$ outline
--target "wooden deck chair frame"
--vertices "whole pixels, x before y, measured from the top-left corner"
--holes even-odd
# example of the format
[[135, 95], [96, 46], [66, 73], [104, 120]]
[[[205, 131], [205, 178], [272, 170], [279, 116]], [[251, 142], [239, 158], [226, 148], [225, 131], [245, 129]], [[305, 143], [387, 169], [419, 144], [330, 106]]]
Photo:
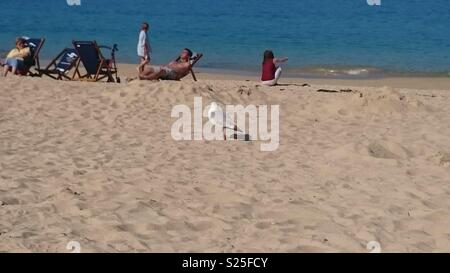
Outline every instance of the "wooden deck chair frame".
[[40, 64], [39, 55], [42, 48], [46, 40], [44, 39], [46, 38], [39, 38], [40, 42], [38, 46], [34, 49], [34, 53], [32, 57], [32, 61], [33, 59], [35, 64], [32, 66], [28, 68], [27, 75], [34, 77], [36, 76], [40, 76], [40, 74], [39, 72], [35, 73], [31, 72], [31, 68], [34, 66], [35, 70], [38, 71], [40, 70]]
[[194, 65], [203, 57], [203, 54], [199, 53], [198, 55], [197, 53], [197, 56], [193, 61], [190, 67], [190, 71], [192, 76], [194, 80], [194, 81], [198, 81], [197, 80], [196, 76], [193, 70]]
[[[58, 70], [57, 69], [57, 62], [66, 52], [70, 48], [65, 48], [57, 55], [45, 69], [38, 69], [40, 76], [45, 75], [50, 77], [56, 80], [61, 80], [64, 78], [68, 80], [72, 80], [73, 77], [69, 77], [64, 73]], [[75, 65], [79, 58], [78, 56], [71, 64], [67, 70], [65, 71], [70, 71]], [[51, 67], [54, 66], [52, 70]]]
[[[190, 65], [190, 72], [195, 82], [196, 80], [197, 82], [197, 78], [194, 71], [193, 72], [193, 68], [198, 61], [203, 57], [203, 54], [199, 53], [198, 53], [196, 57], [193, 59], [191, 59], [192, 63]], [[180, 60], [180, 57], [179, 57], [175, 60], [178, 61]]]
[[[106, 78], [108, 78], [108, 82], [115, 82], [113, 75], [117, 75], [118, 71], [116, 67], [110, 67], [106, 58], [104, 58], [98, 45], [96, 41], [74, 41], [72, 42], [76, 51], [77, 51], [79, 57], [77, 61], [75, 71], [72, 80], [75, 80], [77, 75], [79, 80], [84, 80], [96, 82]], [[88, 72], [82, 76], [79, 70], [82, 62], [82, 57], [77, 47], [77, 42], [88, 42], [92, 43], [97, 52], [100, 61], [95, 75]]]

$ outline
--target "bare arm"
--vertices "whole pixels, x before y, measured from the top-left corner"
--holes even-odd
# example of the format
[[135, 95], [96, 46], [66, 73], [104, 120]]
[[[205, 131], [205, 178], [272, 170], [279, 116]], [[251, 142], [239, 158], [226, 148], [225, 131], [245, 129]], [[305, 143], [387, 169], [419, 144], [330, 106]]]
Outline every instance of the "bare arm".
[[31, 55], [31, 51], [29, 47], [25, 48], [20, 52], [20, 57], [25, 58]]
[[289, 60], [288, 59], [287, 57], [283, 57], [281, 58], [274, 58], [273, 60], [274, 64], [283, 63]]
[[146, 58], [149, 56], [150, 50], [150, 44], [149, 46], [148, 41], [147, 38], [144, 42], [144, 50]]
[[177, 59], [173, 61], [168, 64], [169, 67], [174, 67], [184, 69], [190, 69], [191, 67], [191, 62], [189, 61], [185, 62], [181, 62], [179, 57], [178, 59]]
[[23, 49], [15, 52], [12, 55], [11, 51], [8, 55], [9, 58], [25, 58], [32, 54], [29, 48], [29, 47], [27, 47]]

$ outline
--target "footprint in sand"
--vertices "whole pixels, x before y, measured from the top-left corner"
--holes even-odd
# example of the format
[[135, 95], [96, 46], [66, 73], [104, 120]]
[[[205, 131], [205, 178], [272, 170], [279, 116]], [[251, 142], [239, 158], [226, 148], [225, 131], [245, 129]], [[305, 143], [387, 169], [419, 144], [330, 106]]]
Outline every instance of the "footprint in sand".
[[434, 162], [437, 165], [444, 167], [450, 167], [450, 153], [449, 153], [441, 151], [439, 152], [430, 158], [430, 161]]
[[185, 224], [187, 227], [193, 231], [200, 232], [208, 230], [213, 228], [214, 227], [213, 223], [212, 223], [205, 221], [199, 221], [195, 222], [185, 222]]
[[413, 154], [408, 150], [401, 145], [396, 143], [385, 141], [378, 140], [373, 142], [369, 144], [367, 148], [369, 155], [376, 158], [387, 159], [407, 159], [413, 157]]
[[448, 167], [450, 167], [450, 154], [448, 153], [440, 153], [440, 162], [439, 162], [441, 166]]
[[268, 229], [273, 225], [269, 222], [260, 222], [258, 223], [254, 226], [258, 229], [262, 229], [263, 230]]
[[82, 170], [75, 170], [74, 172], [73, 170], [73, 175], [76, 176], [82, 176], [88, 173], [86, 172], [88, 171]]
[[10, 206], [19, 205], [20, 203], [20, 201], [16, 198], [10, 197], [7, 197], [3, 198], [0, 202], [0, 206]]

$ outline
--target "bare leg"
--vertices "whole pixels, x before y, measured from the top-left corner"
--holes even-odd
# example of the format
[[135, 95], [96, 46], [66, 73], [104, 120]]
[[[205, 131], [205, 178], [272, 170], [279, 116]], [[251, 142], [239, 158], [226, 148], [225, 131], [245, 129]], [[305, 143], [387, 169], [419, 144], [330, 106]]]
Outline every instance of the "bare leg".
[[151, 60], [147, 59], [141, 57], [141, 60], [139, 66], [137, 68], [138, 72], [140, 73], [144, 72], [145, 65], [149, 64], [151, 62], [149, 61]]
[[164, 73], [164, 71], [162, 70], [159, 71], [151, 73], [145, 73], [145, 72], [140, 74], [139, 77], [140, 80], [156, 80], [160, 78]]
[[11, 71], [12, 75], [16, 75], [17, 71], [17, 65], [16, 67], [12, 67], [12, 70]]
[[5, 65], [4, 68], [4, 74], [3, 72], [4, 77], [6, 77], [9, 71], [10, 67], [9, 65]]
[[[148, 67], [142, 66], [142, 72], [139, 72], [139, 78], [148, 76], [156, 72], [154, 68], [152, 67]], [[139, 66], [138, 69], [139, 71]]]
[[[19, 65], [19, 61], [17, 59], [7, 59], [7, 63], [4, 67], [5, 68], [4, 72], [4, 76], [6, 77], [9, 71], [9, 69], [11, 69], [11, 73], [16, 76], [17, 68]], [[9, 60], [9, 62], [8, 61]]]

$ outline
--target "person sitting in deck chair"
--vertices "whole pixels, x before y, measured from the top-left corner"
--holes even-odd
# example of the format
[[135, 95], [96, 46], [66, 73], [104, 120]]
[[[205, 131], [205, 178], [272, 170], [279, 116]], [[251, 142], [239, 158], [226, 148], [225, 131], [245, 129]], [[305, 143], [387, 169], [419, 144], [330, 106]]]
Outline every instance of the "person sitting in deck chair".
[[8, 54], [5, 61], [5, 62], [1, 64], [4, 66], [4, 72], [3, 74], [5, 78], [11, 69], [11, 73], [15, 75], [17, 71], [21, 69], [25, 66], [24, 59], [30, 56], [31, 56], [31, 52], [30, 48], [25, 46], [25, 39], [21, 38], [17, 38], [16, 41], [16, 48], [12, 49]]
[[169, 63], [169, 64], [162, 66], [148, 66], [144, 67], [143, 71], [139, 75], [139, 79], [144, 80], [179, 80], [186, 76], [190, 71], [192, 67], [190, 60], [194, 53], [189, 49], [185, 48], [182, 51], [178, 59]]

